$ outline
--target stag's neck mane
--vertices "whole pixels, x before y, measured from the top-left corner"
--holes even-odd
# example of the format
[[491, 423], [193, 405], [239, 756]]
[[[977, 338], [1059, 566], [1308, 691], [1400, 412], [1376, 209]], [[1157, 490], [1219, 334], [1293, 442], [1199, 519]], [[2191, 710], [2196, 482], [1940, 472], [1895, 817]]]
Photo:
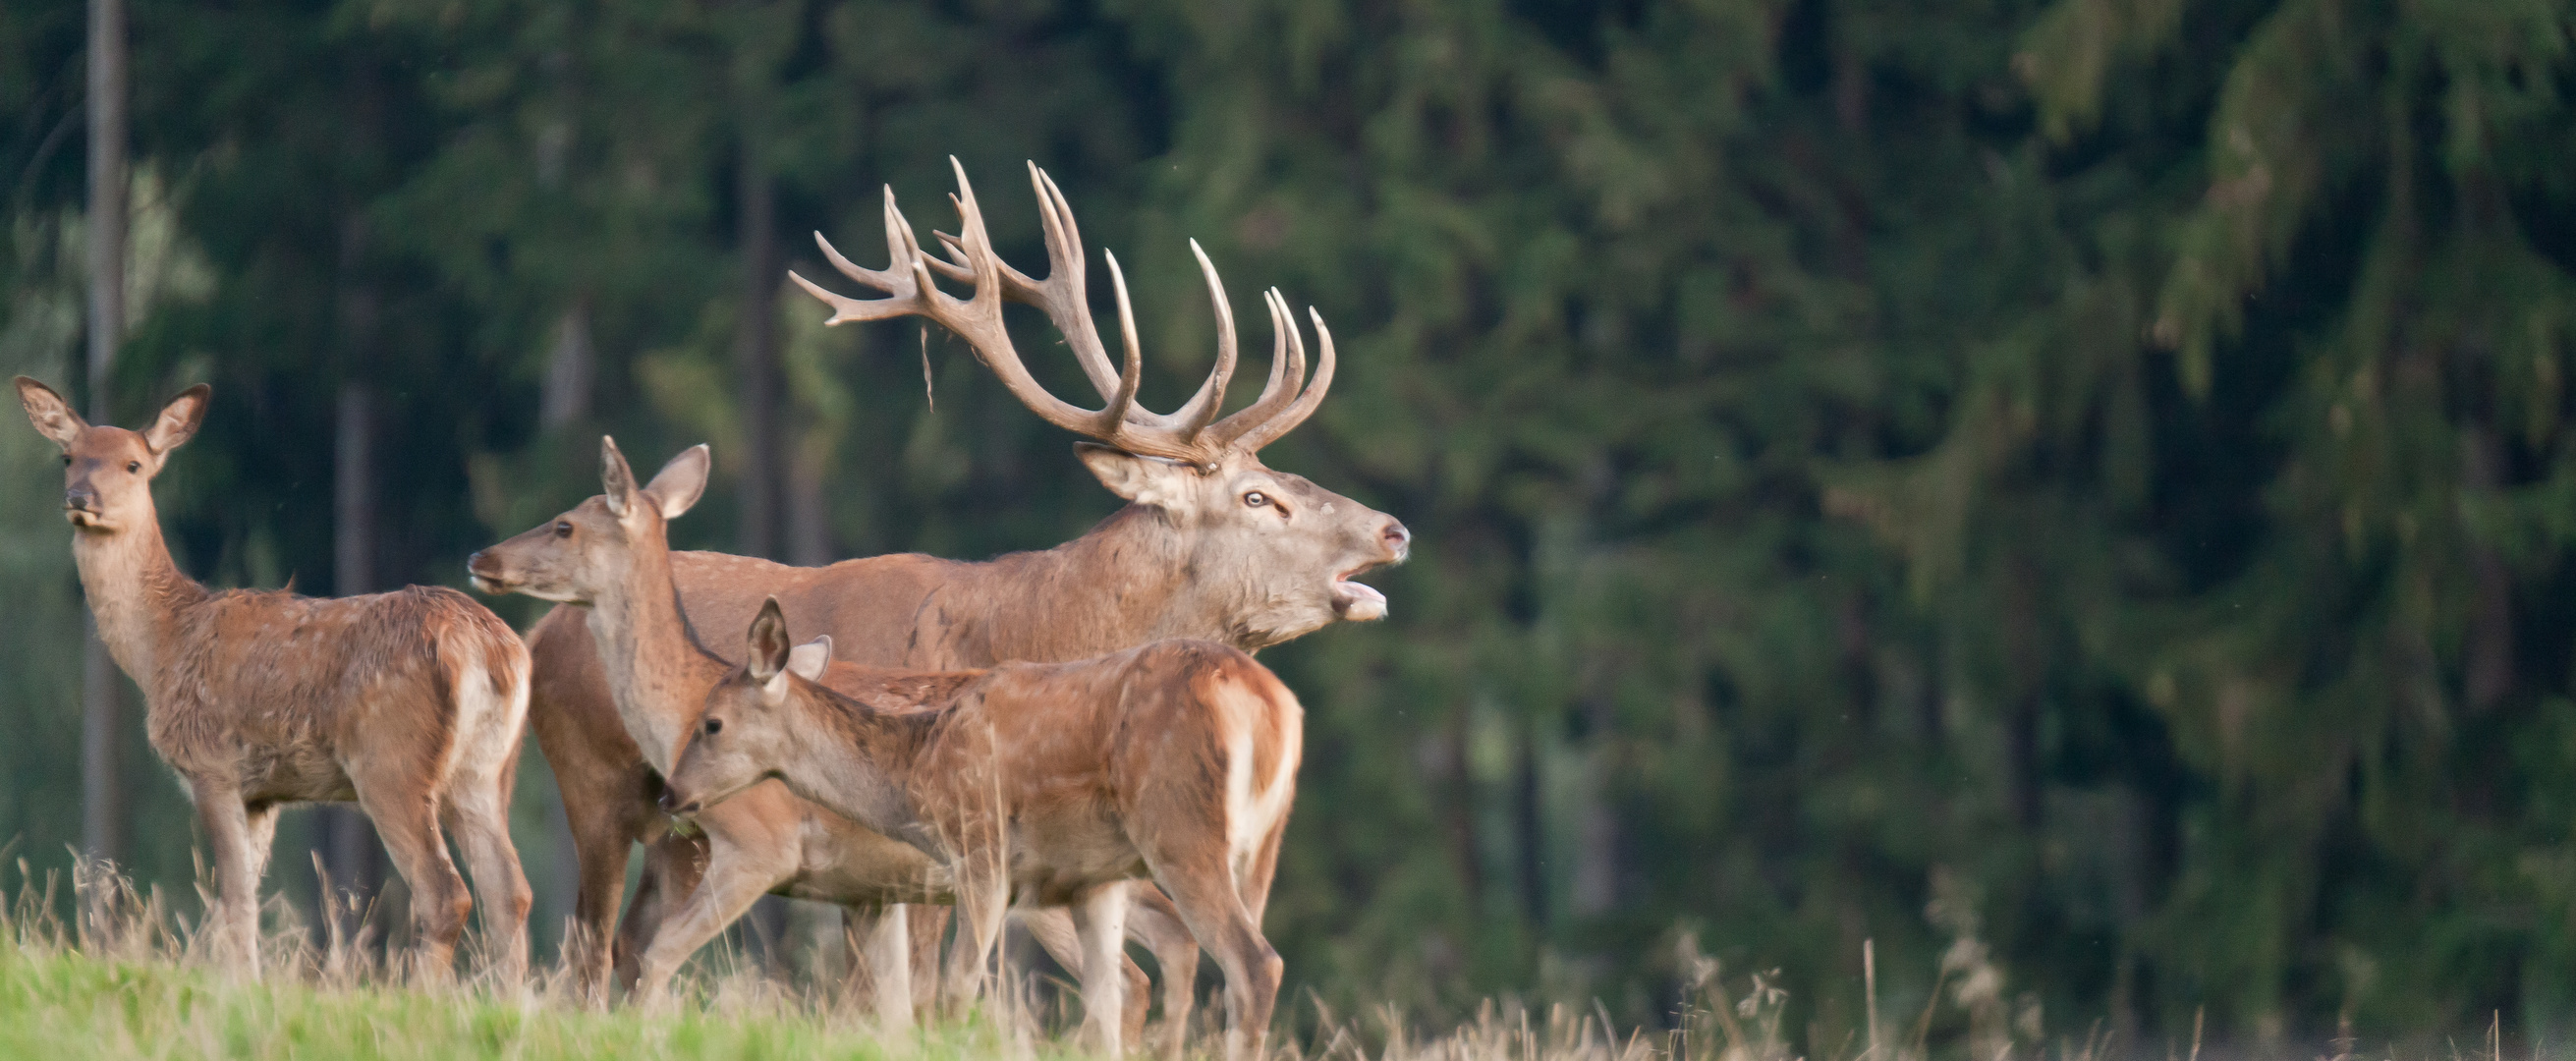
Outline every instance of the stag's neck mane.
[[656, 770], [667, 775], [678, 737], [702, 709], [704, 696], [731, 668], [703, 646], [683, 615], [673, 580], [669, 549], [658, 533], [632, 543], [633, 561], [624, 580], [592, 602], [586, 619], [605, 667], [615, 705], [629, 732], [640, 736], [643, 754]]
[[180, 634], [182, 611], [209, 598], [209, 591], [179, 570], [169, 554], [155, 511], [149, 504], [132, 524], [113, 531], [74, 528], [74, 557], [87, 600], [97, 622], [100, 636], [122, 668], [141, 682], [155, 701], [160, 697], [146, 676], [162, 673], [162, 664], [170, 659]]
[[1235, 602], [1214, 599], [1191, 568], [1193, 532], [1156, 507], [1130, 504], [1075, 540], [1048, 550], [1009, 554], [973, 567], [972, 575], [944, 588], [927, 603], [917, 623], [949, 626], [941, 632], [965, 666], [987, 666], [1002, 660], [1066, 662], [1170, 638], [1203, 638], [1251, 651], [1242, 630], [1225, 621]]

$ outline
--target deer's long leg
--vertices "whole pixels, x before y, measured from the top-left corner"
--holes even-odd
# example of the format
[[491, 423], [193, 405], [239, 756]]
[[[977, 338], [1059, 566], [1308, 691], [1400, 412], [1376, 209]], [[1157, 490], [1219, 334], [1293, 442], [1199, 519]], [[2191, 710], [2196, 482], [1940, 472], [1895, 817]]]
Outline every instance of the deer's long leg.
[[798, 860], [790, 842], [762, 842], [732, 835], [717, 813], [709, 813], [698, 820], [707, 827], [709, 856], [696, 887], [653, 929], [651, 946], [641, 955], [636, 994], [649, 1005], [664, 1002], [671, 979], [692, 954], [741, 917], [753, 902], [793, 875]]
[[[1078, 977], [1083, 975], [1087, 956], [1079, 931], [1077, 913], [1065, 908], [1035, 907], [1015, 911], [1031, 936], [1052, 959]], [[1124, 1043], [1140, 1041], [1151, 1003], [1151, 981], [1142, 968], [1125, 956], [1122, 949], [1118, 956], [1125, 988], [1121, 995], [1124, 1008], [1120, 1021]]]
[[472, 900], [465, 883], [450, 858], [434, 807], [439, 796], [423, 778], [353, 776], [360, 806], [366, 812], [411, 894], [411, 913], [416, 940], [415, 972], [424, 982], [441, 983], [453, 977], [453, 951], [471, 914]]
[[257, 917], [259, 884], [263, 859], [254, 844], [254, 830], [236, 784], [229, 779], [194, 775], [187, 779], [202, 826], [206, 831], [212, 851], [217, 890], [217, 912], [209, 919], [214, 928], [216, 950], [223, 964], [237, 973], [256, 979], [260, 974]]
[[1123, 952], [1129, 891], [1125, 880], [1095, 886], [1072, 906], [1071, 917], [1079, 937], [1080, 961], [1078, 968], [1085, 1013], [1084, 1027], [1094, 1044], [1112, 1059], [1123, 1053], [1125, 1014], [1122, 999], [1127, 987], [1126, 969], [1132, 967]]
[[508, 830], [506, 805], [501, 799], [501, 784], [497, 778], [460, 773], [446, 803], [446, 823], [455, 835], [471, 874], [476, 901], [481, 908], [484, 936], [491, 953], [491, 971], [499, 983], [514, 991], [524, 982], [528, 959], [527, 918], [533, 897]]
[[1224, 973], [1227, 1011], [1226, 1054], [1228, 1061], [1257, 1061], [1266, 1049], [1266, 1036], [1284, 967], [1243, 904], [1232, 873], [1223, 856], [1223, 833], [1220, 827], [1210, 843], [1192, 845], [1167, 834], [1158, 849], [1147, 853], [1156, 881], [1168, 889], [1181, 916], [1199, 942], [1213, 954]]
[[1195, 984], [1200, 958], [1200, 945], [1170, 899], [1151, 881], [1130, 881], [1130, 903], [1127, 924], [1128, 936], [1142, 942], [1155, 956], [1163, 979], [1164, 1023], [1160, 1049], [1166, 1057], [1177, 1058], [1185, 1045], [1188, 1023], [1195, 1004]]

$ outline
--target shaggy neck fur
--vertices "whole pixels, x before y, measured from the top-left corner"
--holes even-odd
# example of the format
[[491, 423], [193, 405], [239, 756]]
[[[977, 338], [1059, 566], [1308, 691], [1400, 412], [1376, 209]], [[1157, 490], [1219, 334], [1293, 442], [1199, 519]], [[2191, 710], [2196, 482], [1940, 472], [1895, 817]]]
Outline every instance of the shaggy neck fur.
[[643, 754], [656, 771], [668, 776], [679, 739], [703, 708], [704, 694], [722, 679], [729, 667], [701, 645], [681, 613], [671, 574], [670, 556], [657, 513], [647, 513], [652, 525], [629, 541], [630, 561], [622, 578], [591, 602], [587, 622], [597, 644], [618, 712], [630, 733], [639, 736]]
[[946, 606], [953, 600], [988, 602], [981, 612], [951, 635], [958, 640], [982, 640], [987, 652], [961, 654], [969, 660], [1073, 660], [1169, 638], [1203, 638], [1250, 651], [1271, 642], [1229, 617], [1248, 613], [1245, 602], [1210, 594], [1218, 582], [1200, 580], [1193, 561], [1194, 533], [1160, 508], [1130, 504], [1081, 537], [1050, 550], [1006, 555], [978, 567], [972, 579], [961, 579], [940, 592], [933, 606]]
[[208, 590], [179, 571], [168, 552], [154, 507], [147, 501], [128, 524], [112, 531], [74, 528], [74, 556], [87, 599], [98, 624], [100, 636], [122, 668], [144, 685], [152, 701], [161, 698], [147, 676], [159, 674], [178, 642], [181, 611], [210, 597]]

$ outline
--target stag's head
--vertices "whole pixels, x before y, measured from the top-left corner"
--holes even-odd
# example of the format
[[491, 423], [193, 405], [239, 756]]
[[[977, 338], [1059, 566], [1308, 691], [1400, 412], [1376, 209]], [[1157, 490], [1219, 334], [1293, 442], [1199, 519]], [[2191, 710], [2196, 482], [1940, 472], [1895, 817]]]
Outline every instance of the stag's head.
[[210, 386], [200, 383], [186, 390], [168, 404], [148, 429], [138, 432], [108, 425], [90, 425], [57, 393], [36, 380], [21, 375], [15, 381], [24, 408], [36, 429], [61, 448], [65, 472], [64, 508], [67, 520], [83, 534], [110, 535], [129, 527], [150, 525], [157, 517], [149, 492], [149, 482], [162, 468], [170, 452], [193, 436], [201, 425], [210, 399]]
[[[1173, 413], [1156, 413], [1136, 403], [1142, 358], [1126, 286], [1114, 254], [1107, 256], [1124, 344], [1123, 364], [1113, 366], [1089, 313], [1085, 255], [1071, 209], [1052, 180], [1032, 164], [1029, 168], [1049, 248], [1049, 276], [1037, 281], [997, 259], [963, 166], [957, 167], [961, 235], [937, 233], [946, 257], [925, 255], [888, 188], [883, 207], [891, 265], [882, 271], [855, 266], [817, 233], [818, 244], [838, 271], [888, 297], [847, 298], [790, 273], [797, 284], [835, 309], [830, 324], [921, 315], [964, 337], [1010, 392], [1044, 420], [1095, 440], [1077, 452], [1102, 483], [1180, 537], [1180, 562], [1245, 648], [1285, 641], [1339, 619], [1368, 620], [1384, 616], [1387, 598], [1354, 577], [1407, 557], [1411, 535], [1396, 518], [1261, 463], [1258, 451], [1308, 419], [1324, 399], [1335, 372], [1335, 346], [1322, 318], [1310, 309], [1320, 352], [1312, 380], [1306, 377], [1306, 344], [1284, 297], [1274, 289], [1265, 294], [1275, 340], [1268, 379], [1258, 399], [1231, 415], [1218, 418], [1237, 360], [1236, 330], [1224, 288], [1207, 256], [1193, 243], [1220, 327], [1214, 366], [1195, 394]], [[1037, 306], [1058, 327], [1104, 406], [1083, 410], [1045, 391], [1022, 365], [1003, 322], [1003, 300]], [[972, 296], [960, 300], [936, 288], [932, 274], [975, 286]]]
[[780, 777], [794, 741], [800, 739], [783, 717], [790, 696], [813, 695], [812, 688], [797, 689], [797, 682], [815, 682], [829, 663], [832, 644], [828, 636], [791, 649], [781, 609], [774, 597], [767, 600], [752, 622], [747, 638], [747, 659], [709, 692], [703, 712], [675, 762], [661, 801], [666, 812], [690, 816], [768, 778]]
[[486, 594], [518, 593], [549, 601], [589, 604], [625, 583], [641, 552], [667, 550], [665, 522], [686, 512], [698, 501], [706, 485], [711, 461], [707, 445], [694, 446], [671, 458], [650, 482], [639, 487], [629, 465], [611, 437], [602, 436], [603, 491], [548, 522], [474, 554], [467, 563], [473, 584]]

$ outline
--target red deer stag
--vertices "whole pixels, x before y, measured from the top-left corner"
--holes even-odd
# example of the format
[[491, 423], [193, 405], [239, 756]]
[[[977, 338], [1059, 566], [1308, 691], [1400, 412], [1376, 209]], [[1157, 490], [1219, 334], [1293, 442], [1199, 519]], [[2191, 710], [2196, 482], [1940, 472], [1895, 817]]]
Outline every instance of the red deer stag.
[[[1275, 292], [1268, 300], [1277, 333], [1269, 379], [1258, 399], [1233, 415], [1217, 418], [1237, 358], [1231, 311], [1213, 267], [1199, 257], [1220, 325], [1216, 366], [1192, 398], [1172, 414], [1151, 413], [1133, 402], [1141, 363], [1115, 259], [1127, 359], [1114, 369], [1087, 309], [1085, 255], [1070, 207], [1050, 178], [1031, 166], [1051, 263], [1046, 281], [1032, 280], [994, 257], [974, 195], [959, 168], [961, 237], [941, 236], [951, 261], [923, 255], [888, 189], [883, 210], [891, 262], [884, 271], [858, 268], [816, 237], [838, 270], [889, 297], [862, 302], [791, 277], [836, 308], [831, 323], [922, 315], [958, 331], [1015, 396], [1047, 420], [1107, 445], [1077, 444], [1077, 456], [1106, 487], [1131, 503], [1074, 542], [978, 564], [903, 553], [807, 569], [715, 553], [673, 553], [674, 579], [688, 618], [720, 655], [740, 652], [737, 636], [765, 596], [777, 596], [791, 621], [833, 637], [839, 653], [856, 662], [927, 670], [1074, 660], [1171, 637], [1199, 637], [1251, 651], [1303, 635], [1339, 619], [1378, 619], [1386, 599], [1354, 577], [1407, 556], [1410, 534], [1392, 517], [1262, 463], [1257, 451], [1302, 423], [1322, 402], [1334, 375], [1334, 347], [1318, 318], [1319, 364], [1306, 381], [1304, 343]], [[577, 605], [554, 609], [529, 634], [537, 668], [531, 723], [563, 787], [582, 870], [575, 917], [589, 939], [609, 938], [631, 843], [666, 836], [651, 801], [656, 775], [617, 715], [608, 680]], [[1023, 367], [1001, 324], [1002, 299], [1038, 305], [1058, 327], [1108, 408], [1087, 413], [1043, 391]], [[617, 941], [626, 961], [643, 949], [664, 908], [695, 887], [689, 842], [668, 837], [648, 856], [645, 883]], [[575, 958], [583, 984], [598, 991], [608, 979], [608, 952]], [[976, 286], [963, 301], [935, 289], [932, 272]]]
[[505, 623], [461, 593], [436, 586], [339, 599], [306, 598], [286, 591], [210, 591], [175, 568], [162, 536], [148, 483], [202, 423], [211, 390], [202, 383], [180, 394], [143, 433], [85, 423], [58, 394], [33, 379], [17, 377], [18, 394], [35, 428], [62, 448], [66, 467], [65, 507], [81, 582], [113, 658], [145, 691], [151, 745], [185, 783], [213, 849], [219, 896], [210, 920], [220, 949], [235, 968], [257, 976], [257, 893], [282, 803], [355, 800], [371, 818], [410, 890], [418, 976], [443, 981], [474, 902], [451, 860], [442, 827], [455, 833], [470, 868], [500, 977], [515, 985], [525, 971], [530, 893], [507, 828], [507, 810], [528, 699], [529, 651]]
[[[706, 650], [685, 622], [675, 598], [666, 523], [691, 509], [705, 488], [710, 462], [705, 445], [682, 451], [641, 488], [612, 438], [602, 438], [603, 491], [547, 523], [475, 554], [467, 565], [479, 589], [583, 605], [625, 730], [635, 735], [654, 769], [667, 773], [677, 746], [731, 665]], [[766, 892], [872, 909], [887, 903], [944, 902], [951, 894], [945, 871], [911, 848], [768, 784], [700, 817], [709, 848], [701, 882], [640, 955], [638, 994], [661, 1001], [678, 966]], [[822, 673], [819, 654], [812, 676], [849, 695], [897, 703], [912, 673], [840, 663]], [[910, 1019], [907, 955], [897, 950], [870, 955], [887, 990], [878, 993], [880, 1015], [893, 1023]], [[1039, 940], [1069, 966], [1080, 961], [1070, 923], [1060, 935], [1041, 930]], [[1140, 991], [1123, 1022], [1129, 1032], [1142, 1029], [1145, 999]], [[1159, 893], [1150, 897], [1186, 944], [1188, 931]]]
[[963, 928], [950, 970], [970, 995], [1012, 898], [1073, 910], [1081, 937], [1086, 1029], [1111, 1057], [1119, 1054], [1120, 939], [1133, 879], [1148, 878], [1167, 889], [1193, 934], [1217, 958], [1226, 978], [1226, 1056], [1236, 1060], [1261, 1058], [1282, 969], [1259, 925], [1293, 796], [1301, 749], [1302, 710], [1288, 689], [1246, 653], [1207, 641], [1174, 639], [1075, 663], [1019, 664], [921, 677], [939, 710], [889, 710], [812, 683], [789, 669], [789, 641], [777, 602], [771, 600], [750, 625], [748, 662], [716, 688], [671, 777], [664, 802], [682, 816], [720, 808], [727, 797], [774, 777], [805, 798], [921, 849], [952, 876]]

